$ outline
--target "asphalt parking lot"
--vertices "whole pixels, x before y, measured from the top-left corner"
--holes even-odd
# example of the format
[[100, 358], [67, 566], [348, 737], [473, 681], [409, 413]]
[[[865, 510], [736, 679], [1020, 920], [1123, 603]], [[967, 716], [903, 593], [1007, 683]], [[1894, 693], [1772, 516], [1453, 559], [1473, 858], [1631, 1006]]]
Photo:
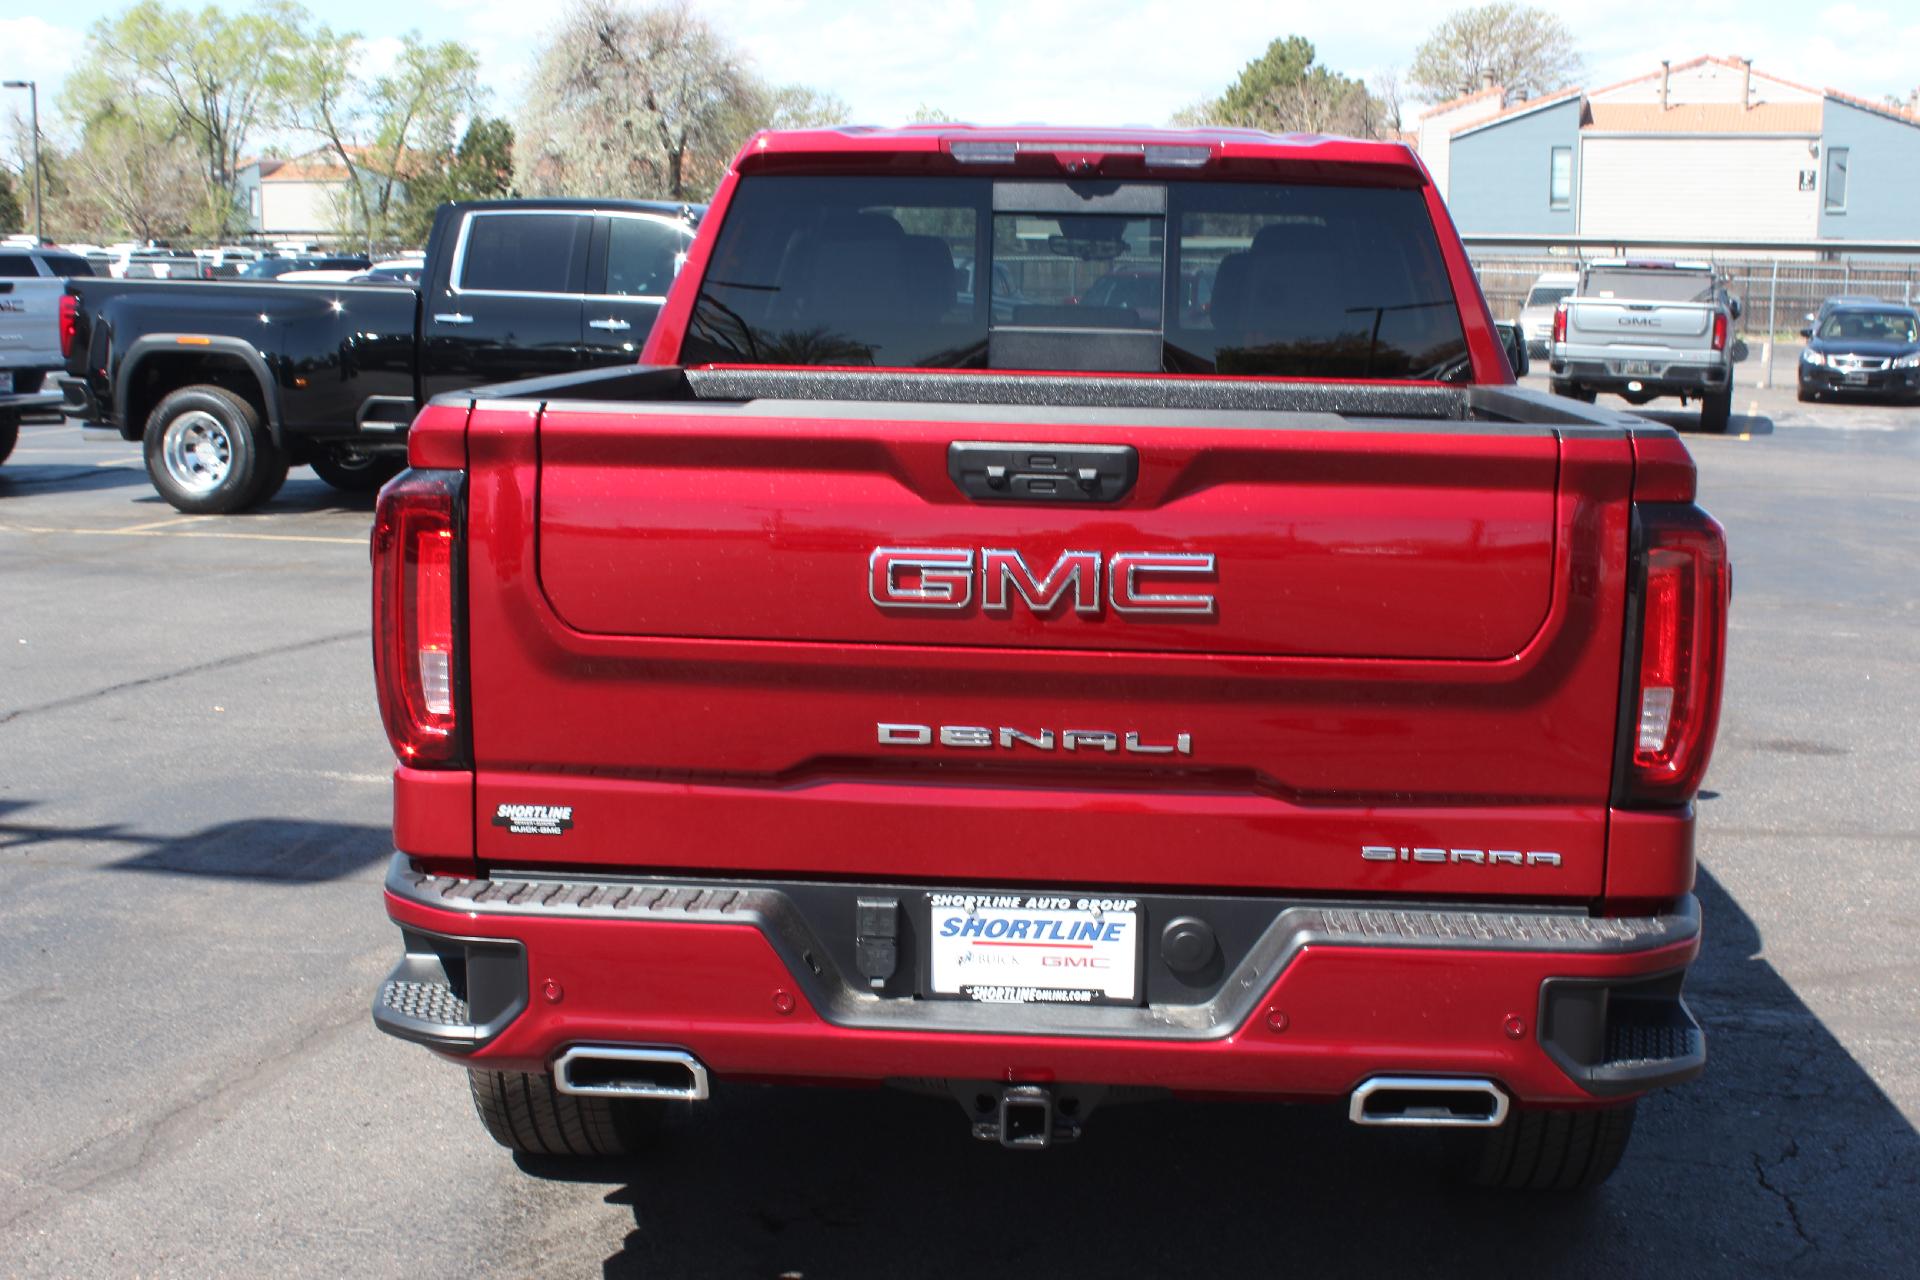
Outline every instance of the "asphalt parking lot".
[[1651, 410], [1686, 431], [1737, 562], [1728, 705], [1701, 813], [1706, 946], [1689, 991], [1712, 1040], [1706, 1078], [1646, 1104], [1626, 1166], [1600, 1194], [1579, 1203], [1463, 1193], [1436, 1181], [1425, 1153], [1317, 1110], [1166, 1104], [1103, 1111], [1081, 1145], [1037, 1156], [974, 1144], [952, 1105], [914, 1097], [733, 1087], [671, 1128], [654, 1156], [628, 1165], [516, 1166], [472, 1117], [461, 1072], [373, 1031], [366, 1005], [396, 953], [378, 890], [388, 846], [388, 748], [377, 723], [367, 649], [367, 500], [345, 499], [300, 470], [272, 504], [246, 517], [185, 519], [154, 497], [132, 445], [85, 443], [67, 426], [29, 426], [0, 476], [0, 1043], [10, 1115], [0, 1127], [0, 1273], [26, 1275], [1059, 1276], [1162, 1275], [1888, 1275], [1911, 1271], [1920, 1232], [1920, 567], [1920, 408], [1795, 404], [1790, 388], [1740, 392], [1728, 436], [1695, 435], [1691, 410]]

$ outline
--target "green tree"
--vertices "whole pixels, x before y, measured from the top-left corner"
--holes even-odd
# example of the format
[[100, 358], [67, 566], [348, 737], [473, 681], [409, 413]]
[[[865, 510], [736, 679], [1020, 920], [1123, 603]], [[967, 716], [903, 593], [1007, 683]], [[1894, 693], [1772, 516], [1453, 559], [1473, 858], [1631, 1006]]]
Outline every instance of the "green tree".
[[368, 83], [356, 73], [364, 52], [363, 36], [301, 21], [282, 56], [286, 71], [279, 118], [285, 126], [314, 135], [348, 176], [341, 219], [370, 249], [395, 237], [407, 180], [433, 172], [436, 158], [454, 153], [459, 121], [472, 113], [479, 96], [477, 59], [470, 49], [457, 42], [428, 43], [416, 32], [407, 33], [392, 70]]
[[503, 198], [512, 192], [513, 130], [504, 119], [477, 118], [469, 124], [458, 145], [451, 153], [425, 158], [419, 171], [406, 182], [404, 199], [392, 228], [399, 243], [416, 247], [425, 245], [437, 207], [446, 202]]
[[[795, 84], [770, 88], [763, 91], [760, 112], [765, 119], [753, 122], [755, 128], [795, 129], [825, 127], [847, 123], [850, 117], [850, 108], [844, 100], [832, 93]], [[749, 131], [741, 135], [741, 140], [748, 136]]]
[[1536, 96], [1566, 87], [1579, 77], [1582, 61], [1569, 28], [1553, 13], [1505, 0], [1453, 12], [1435, 28], [1417, 50], [1407, 78], [1417, 93], [1436, 102], [1479, 90], [1488, 79], [1510, 92]]
[[49, 203], [64, 226], [84, 228], [90, 234], [120, 233], [137, 240], [166, 240], [191, 234], [208, 209], [200, 182], [202, 154], [193, 140], [158, 103], [132, 98], [122, 107], [104, 109], [87, 121], [79, 144], [63, 168], [72, 179], [71, 190], [62, 189]]
[[833, 124], [845, 118], [847, 106], [837, 98], [802, 86], [769, 86], [752, 72], [742, 51], [682, 0], [638, 8], [608, 0], [585, 0], [560, 22], [537, 56], [517, 126], [516, 175], [520, 187], [540, 195], [583, 194], [696, 200], [711, 192], [740, 145], [758, 128]]
[[11, 173], [0, 167], [0, 234], [11, 234], [23, 230], [23, 211], [15, 189]]
[[265, 3], [233, 15], [211, 6], [198, 11], [168, 8], [158, 0], [140, 0], [118, 15], [98, 21], [89, 34], [86, 54], [61, 93], [64, 113], [85, 125], [121, 107], [133, 113], [149, 128], [162, 113], [171, 120], [171, 132], [186, 139], [195, 154], [200, 193], [198, 216], [211, 234], [224, 234], [236, 220], [235, 179], [239, 163], [283, 87], [284, 60], [279, 56], [303, 11], [288, 3]]
[[1391, 127], [1387, 106], [1371, 94], [1364, 83], [1319, 65], [1314, 44], [1301, 36], [1274, 39], [1260, 57], [1249, 62], [1218, 99], [1206, 100], [1175, 115], [1177, 124], [1210, 124], [1257, 128], [1280, 133], [1298, 132], [1378, 137]]

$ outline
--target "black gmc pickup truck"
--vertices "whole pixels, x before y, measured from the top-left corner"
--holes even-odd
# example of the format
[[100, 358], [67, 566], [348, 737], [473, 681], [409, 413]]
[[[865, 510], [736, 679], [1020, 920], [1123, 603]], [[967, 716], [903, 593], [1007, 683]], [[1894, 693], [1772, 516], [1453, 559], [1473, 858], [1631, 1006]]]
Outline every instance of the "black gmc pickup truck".
[[495, 382], [634, 361], [693, 238], [702, 207], [647, 201], [514, 200], [442, 206], [430, 235], [421, 286], [75, 279], [61, 322], [68, 376], [62, 380], [68, 417], [145, 442], [146, 468], [158, 492], [176, 508], [192, 514], [245, 510], [277, 493], [290, 466], [306, 465], [339, 489], [370, 492], [403, 467], [408, 427], [420, 407], [437, 394]]

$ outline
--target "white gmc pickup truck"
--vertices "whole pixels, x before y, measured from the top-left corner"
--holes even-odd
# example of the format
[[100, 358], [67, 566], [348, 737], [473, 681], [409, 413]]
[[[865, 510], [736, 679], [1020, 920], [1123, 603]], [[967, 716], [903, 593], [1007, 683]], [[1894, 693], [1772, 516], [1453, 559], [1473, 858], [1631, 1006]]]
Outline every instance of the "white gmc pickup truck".
[[1549, 348], [1549, 375], [1554, 393], [1592, 403], [1598, 392], [1615, 393], [1638, 406], [1669, 395], [1700, 402], [1702, 430], [1722, 432], [1728, 423], [1736, 351], [1731, 329], [1740, 312], [1739, 302], [1729, 296], [1709, 263], [1598, 259], [1583, 265], [1575, 291], [1555, 312]]

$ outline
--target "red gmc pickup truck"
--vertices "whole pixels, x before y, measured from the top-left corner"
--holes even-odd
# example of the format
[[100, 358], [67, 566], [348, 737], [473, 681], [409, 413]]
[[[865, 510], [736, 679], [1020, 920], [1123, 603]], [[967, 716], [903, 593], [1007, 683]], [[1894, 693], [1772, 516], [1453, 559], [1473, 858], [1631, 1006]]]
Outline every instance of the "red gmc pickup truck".
[[706, 1099], [714, 1081], [882, 1083], [952, 1096], [979, 1138], [1035, 1149], [1076, 1136], [1098, 1105], [1169, 1095], [1337, 1102], [1357, 1125], [1454, 1127], [1474, 1140], [1471, 1176], [1494, 1186], [1576, 1189], [1598, 1184], [1621, 1158], [1637, 1097], [1700, 1072], [1705, 1043], [1680, 991], [1699, 942], [1692, 807], [1717, 728], [1730, 574], [1720, 527], [1696, 505], [1694, 464], [1671, 429], [1519, 388], [1438, 193], [1401, 145], [1233, 132], [933, 128], [764, 133], [736, 158], [637, 366], [499, 386], [434, 400], [411, 428], [409, 469], [382, 491], [373, 534], [376, 680], [398, 765], [387, 905], [405, 952], [373, 1003], [377, 1025], [465, 1066], [487, 1131], [521, 1153], [615, 1154], [633, 1149], [666, 1107]]

